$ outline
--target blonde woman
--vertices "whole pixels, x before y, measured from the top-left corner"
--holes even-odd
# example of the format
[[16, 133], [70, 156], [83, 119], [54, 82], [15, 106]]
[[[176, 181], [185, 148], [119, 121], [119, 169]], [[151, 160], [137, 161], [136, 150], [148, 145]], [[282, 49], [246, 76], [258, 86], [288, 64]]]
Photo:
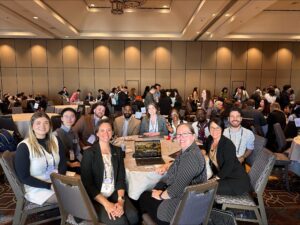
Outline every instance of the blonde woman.
[[30, 122], [28, 137], [19, 144], [16, 151], [15, 164], [16, 173], [20, 181], [24, 184], [25, 194], [25, 198], [30, 202], [41, 205], [45, 203], [57, 203], [56, 197], [51, 184], [50, 174], [54, 172], [58, 172], [62, 174], [66, 173], [66, 165], [65, 152], [62, 143], [52, 134], [51, 121], [48, 115], [43, 112], [37, 112], [32, 115]]

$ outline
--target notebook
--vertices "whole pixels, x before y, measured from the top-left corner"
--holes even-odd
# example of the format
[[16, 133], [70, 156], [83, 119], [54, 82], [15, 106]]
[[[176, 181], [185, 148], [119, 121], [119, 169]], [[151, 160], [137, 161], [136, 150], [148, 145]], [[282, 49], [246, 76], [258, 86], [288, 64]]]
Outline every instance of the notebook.
[[163, 159], [162, 160], [161, 149], [161, 145], [160, 140], [144, 140], [142, 141], [135, 141], [135, 152], [133, 155], [136, 161], [137, 166], [153, 165], [158, 164], [163, 164], [165, 163]]

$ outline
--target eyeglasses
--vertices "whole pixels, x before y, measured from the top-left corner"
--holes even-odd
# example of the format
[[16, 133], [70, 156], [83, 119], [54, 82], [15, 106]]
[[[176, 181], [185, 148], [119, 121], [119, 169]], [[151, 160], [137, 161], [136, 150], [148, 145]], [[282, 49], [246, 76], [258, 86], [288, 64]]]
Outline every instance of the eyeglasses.
[[210, 127], [210, 130], [213, 131], [220, 131], [221, 129], [221, 127]]
[[190, 132], [188, 133], [176, 134], [176, 137], [177, 139], [181, 137], [185, 138], [189, 136], [187, 135], [193, 134]]

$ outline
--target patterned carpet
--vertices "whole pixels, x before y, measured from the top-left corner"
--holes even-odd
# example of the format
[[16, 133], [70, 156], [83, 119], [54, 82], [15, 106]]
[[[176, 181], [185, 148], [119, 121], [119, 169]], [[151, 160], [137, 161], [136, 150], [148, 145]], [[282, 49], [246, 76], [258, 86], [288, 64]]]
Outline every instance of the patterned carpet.
[[[284, 185], [279, 181], [277, 179], [269, 181], [266, 189], [264, 195], [265, 204], [268, 218], [269, 225], [300, 225], [300, 178], [291, 174], [290, 179], [291, 192], [287, 192], [284, 188]], [[14, 212], [15, 204], [15, 198], [13, 193], [9, 185], [5, 182], [0, 182], [0, 225], [10, 225], [12, 217]], [[249, 225], [254, 223], [239, 222], [238, 225]], [[59, 221], [56, 222], [48, 223], [50, 225], [59, 224]]]

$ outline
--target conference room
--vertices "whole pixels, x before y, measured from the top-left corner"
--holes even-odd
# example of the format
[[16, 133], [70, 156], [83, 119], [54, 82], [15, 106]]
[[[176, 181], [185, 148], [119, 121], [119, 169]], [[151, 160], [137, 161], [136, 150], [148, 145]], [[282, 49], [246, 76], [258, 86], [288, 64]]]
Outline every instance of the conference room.
[[[0, 198], [0, 224], [25, 224], [38, 220], [44, 220], [47, 215], [56, 219], [45, 224], [58, 224], [66, 219], [72, 224], [86, 224], [85, 220], [93, 224], [97, 221], [109, 224], [114, 220], [104, 220], [97, 206], [101, 206], [105, 216], [121, 219], [125, 216], [124, 208], [128, 201], [137, 212], [140, 224], [214, 224], [228, 216], [234, 224], [299, 224], [300, 220], [296, 215], [300, 212], [299, 184], [300, 166], [300, 85], [299, 0], [93, 0], [4, 0], [0, 2], [0, 135], [14, 138], [6, 145], [1, 142], [0, 195], [9, 197]], [[120, 171], [114, 170], [112, 174], [124, 174], [124, 184], [118, 185], [116, 178], [112, 181], [120, 191], [101, 196], [96, 200], [88, 179], [81, 177], [89, 171], [84, 165], [84, 173], [72, 170], [72, 163], [79, 165], [86, 163], [90, 152], [95, 151], [96, 145], [111, 152], [102, 152], [100, 163], [104, 167], [103, 182], [108, 181], [107, 172], [120, 166]], [[38, 179], [30, 170], [32, 138], [42, 151], [47, 161], [47, 172], [41, 174], [42, 186], [57, 197], [56, 203], [45, 206], [30, 201], [26, 192], [32, 183], [19, 174], [26, 167], [30, 178]], [[181, 174], [175, 189], [170, 188], [174, 178], [183, 171], [189, 174], [192, 169], [178, 167], [190, 159], [183, 154], [191, 154], [195, 149], [199, 150], [194, 160], [199, 159], [199, 170], [205, 166], [206, 178], [194, 177], [183, 187], [180, 182], [186, 176]], [[144, 147], [157, 145], [158, 154], [165, 164], [139, 165], [136, 152], [140, 141]], [[242, 202], [237, 189], [243, 190], [239, 183], [233, 186], [223, 175], [222, 159], [230, 165], [232, 176], [246, 177], [248, 186]], [[43, 121], [46, 134], [58, 148], [54, 152], [39, 142], [36, 120]], [[59, 197], [59, 190], [72, 186], [77, 199]], [[71, 144], [66, 146], [59, 135], [61, 131], [72, 132]], [[166, 202], [178, 200], [176, 206], [171, 213], [160, 209]], [[103, 203], [115, 196], [115, 207], [109, 215]], [[155, 186], [166, 178], [168, 184], [159, 195]], [[153, 217], [150, 205], [153, 200], [162, 203]], [[20, 207], [22, 201], [24, 205], [33, 204], [46, 214]], [[82, 210], [68, 211], [71, 200], [81, 205]], [[59, 173], [52, 176], [48, 170], [51, 161]], [[12, 184], [12, 178], [6, 173], [12, 168], [17, 183]], [[150, 190], [152, 195], [148, 202], [140, 202]], [[231, 187], [225, 195], [222, 191], [225, 183]], [[185, 151], [184, 143], [188, 142], [193, 151]], [[21, 148], [26, 149], [27, 155], [17, 155]], [[197, 202], [200, 193], [211, 193]], [[194, 204], [199, 204], [197, 210], [187, 210]], [[236, 153], [229, 158], [227, 147]], [[131, 216], [126, 215], [128, 224], [133, 224]], [[4, 155], [4, 150], [10, 150], [7, 155], [13, 164]], [[180, 197], [174, 194], [180, 186]], [[112, 158], [111, 162], [105, 158], [106, 153]], [[124, 201], [121, 209], [116, 203]], [[104, 140], [110, 136], [109, 145]], [[145, 149], [152, 154], [153, 149]], [[96, 159], [88, 165], [94, 165]], [[27, 161], [26, 166], [18, 170]]]

